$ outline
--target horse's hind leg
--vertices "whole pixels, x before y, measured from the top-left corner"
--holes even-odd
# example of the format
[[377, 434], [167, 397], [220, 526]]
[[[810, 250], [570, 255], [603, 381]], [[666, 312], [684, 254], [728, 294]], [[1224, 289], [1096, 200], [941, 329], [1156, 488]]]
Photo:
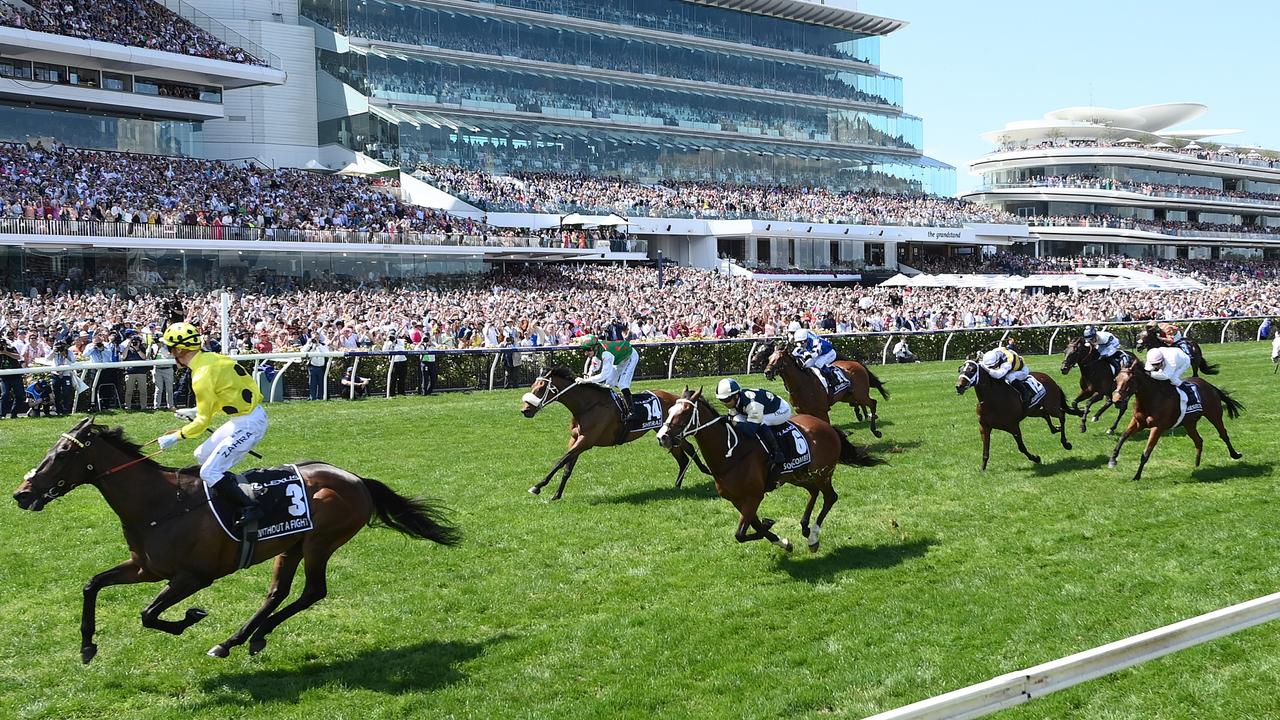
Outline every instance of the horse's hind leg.
[[877, 428], [878, 415], [877, 410], [878, 406], [877, 401], [868, 394], [865, 399], [868, 409], [867, 416], [870, 422], [870, 431], [874, 437], [881, 438], [882, 434]]
[[990, 443], [991, 427], [984, 425], [980, 425], [980, 434], [982, 442], [982, 456], [981, 471], [985, 472], [988, 464], [990, 449], [989, 451]]
[[1072, 444], [1068, 441], [1066, 433], [1066, 421], [1065, 402], [1058, 408], [1059, 416], [1059, 432], [1061, 445], [1066, 450], [1072, 450]]
[[1117, 416], [1110, 428], [1106, 431], [1109, 436], [1115, 433], [1119, 423], [1128, 413], [1128, 402], [1126, 399], [1123, 403], [1115, 405], [1118, 411]]
[[[324, 539], [314, 535], [304, 540], [303, 557], [305, 577], [305, 585], [299, 597], [278, 611], [261, 620], [249, 639], [249, 651], [252, 656], [265, 649], [267, 636], [284, 621], [326, 597], [327, 593], [327, 563], [333, 552], [348, 540], [359, 530], [358, 526], [334, 543], [332, 536]], [[324, 547], [319, 546], [321, 542], [325, 543]]]
[[1221, 414], [1217, 419], [1207, 417], [1217, 430], [1220, 437], [1226, 445], [1232, 459], [1239, 459], [1243, 456], [1233, 446], [1226, 429]]
[[277, 557], [274, 564], [272, 581], [263, 605], [238, 631], [222, 643], [211, 648], [207, 654], [213, 657], [226, 658], [231, 649], [244, 643], [263, 621], [267, 617], [273, 612], [290, 593], [292, 581], [302, 558], [302, 544], [300, 543]]
[[557, 500], [561, 499], [565, 488], [580, 455], [574, 453], [565, 466], [559, 485], [551, 500]]
[[1203, 443], [1203, 439], [1195, 426], [1195, 421], [1185, 423], [1184, 428], [1188, 437], [1192, 440], [1196, 451], [1195, 456], [1195, 467], [1199, 467], [1201, 462]]
[[[740, 499], [735, 503], [741, 514], [739, 525], [734, 538], [740, 543], [762, 539], [766, 539], [790, 553], [792, 547], [788, 540], [779, 537], [770, 530], [771, 524], [766, 525], [758, 516], [758, 508], [763, 496]], [[748, 533], [747, 527], [755, 530], [755, 534]]]
[[206, 617], [208, 612], [199, 608], [189, 608], [181, 621], [163, 620], [158, 616], [170, 607], [210, 585], [212, 581], [202, 577], [198, 578], [189, 574], [174, 576], [165, 588], [142, 613], [141, 618], [142, 625], [150, 629], [155, 629], [178, 636], [188, 628]]
[[153, 574], [133, 561], [129, 560], [94, 576], [84, 587], [81, 626], [82, 641], [81, 652], [82, 663], [89, 664], [97, 653], [97, 646], [92, 642], [96, 630], [96, 600], [98, 592], [105, 587], [115, 585], [157, 581], [163, 579]]
[[[813, 487], [806, 487], [810, 496], [800, 522], [802, 533], [807, 540], [811, 534], [810, 525], [811, 515], [817, 499], [818, 493], [817, 489]], [[812, 534], [816, 541], [816, 532]]]

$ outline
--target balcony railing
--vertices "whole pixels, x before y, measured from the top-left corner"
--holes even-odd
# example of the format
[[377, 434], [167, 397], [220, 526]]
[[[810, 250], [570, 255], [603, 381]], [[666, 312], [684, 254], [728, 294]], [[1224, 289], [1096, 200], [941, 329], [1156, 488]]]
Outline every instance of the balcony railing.
[[987, 192], [997, 190], [1043, 188], [1083, 189], [1132, 194], [1143, 196], [1184, 200], [1200, 202], [1205, 201], [1228, 204], [1241, 204], [1280, 208], [1280, 199], [1249, 198], [1222, 194], [1189, 193], [1150, 189], [1143, 189], [1139, 186], [1128, 186], [1100, 181], [1032, 181], [1009, 183], [985, 183], [978, 187], [978, 192]]
[[565, 241], [562, 237], [514, 236], [490, 234], [435, 233], [417, 232], [387, 232], [329, 229], [290, 229], [265, 227], [205, 226], [89, 221], [71, 221], [22, 218], [0, 218], [0, 234], [19, 234], [171, 240], [205, 240], [255, 242], [259, 241], [348, 244], [381, 244], [419, 247], [423, 246], [552, 249], [587, 249], [614, 252], [647, 253], [648, 245], [646, 238], [631, 236], [620, 239], [587, 239], [585, 246], [575, 240]]
[[1033, 227], [1073, 227], [1133, 230], [1155, 233], [1178, 237], [1193, 237], [1260, 240], [1271, 242], [1280, 243], [1280, 232], [1272, 233], [1259, 233], [1224, 231], [1212, 231], [1187, 228], [1168, 228], [1129, 219], [1108, 219], [1033, 217], [1028, 219], [1028, 224]]
[[275, 69], [282, 70], [283, 66], [280, 57], [216, 20], [183, 0], [157, 0], [166, 8], [231, 46], [238, 47]]

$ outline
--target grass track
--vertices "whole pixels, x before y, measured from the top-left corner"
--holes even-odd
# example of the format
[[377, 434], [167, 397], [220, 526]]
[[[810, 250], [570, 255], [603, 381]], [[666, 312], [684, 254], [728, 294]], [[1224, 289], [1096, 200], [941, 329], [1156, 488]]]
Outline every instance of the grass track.
[[[269, 564], [221, 581], [193, 599], [212, 615], [179, 638], [141, 628], [137, 615], [161, 585], [110, 587], [99, 596], [99, 658], [88, 668], [78, 664], [80, 588], [88, 577], [126, 557], [118, 523], [94, 490], [80, 489], [38, 514], [0, 509], [0, 718], [641, 718], [859, 717], [1276, 590], [1276, 402], [1267, 346], [1244, 343], [1205, 348], [1226, 370], [1215, 379], [1246, 404], [1245, 416], [1227, 426], [1245, 459], [1232, 462], [1218, 438], [1206, 435], [1204, 468], [1191, 472], [1191, 443], [1180, 434], [1162, 439], [1140, 483], [1129, 482], [1142, 446], [1130, 443], [1113, 472], [1104, 463], [1114, 441], [1094, 425], [1063, 452], [1038, 419], [1026, 424], [1028, 446], [1045, 461], [1034, 468], [1002, 433], [993, 436], [991, 470], [981, 475], [973, 396], [956, 397], [954, 362], [877, 369], [894, 396], [881, 406], [885, 439], [869, 443], [892, 463], [874, 471], [838, 470], [841, 499], [823, 528], [823, 551], [809, 557], [796, 527], [805, 496], [793, 486], [767, 497], [764, 510], [800, 548], [791, 557], [764, 543], [734, 544], [735, 512], [694, 469], [681, 492], [671, 489], [676, 465], [650, 440], [584, 455], [562, 501], [552, 504], [525, 491], [563, 452], [568, 414], [558, 406], [529, 421], [516, 412], [520, 391], [383, 401], [275, 405], [264, 454], [271, 463], [311, 457], [329, 460], [406, 492], [440, 497], [467, 534], [462, 546], [448, 550], [382, 530], [365, 530], [333, 558], [328, 599], [280, 627], [263, 655], [216, 660], [203, 655], [256, 609], [266, 586]], [[1280, 643], [1276, 625], [1265, 625], [1004, 713], [1005, 718], [1248, 718], [1280, 715]], [[57, 419], [0, 422], [0, 472], [11, 489], [70, 423]], [[145, 440], [174, 423], [159, 414], [112, 417]], [[870, 436], [839, 410], [836, 419], [864, 444]], [[1055, 369], [1059, 358], [1035, 357], [1034, 369]], [[641, 385], [679, 389], [678, 381]], [[186, 447], [169, 461], [184, 464]]]

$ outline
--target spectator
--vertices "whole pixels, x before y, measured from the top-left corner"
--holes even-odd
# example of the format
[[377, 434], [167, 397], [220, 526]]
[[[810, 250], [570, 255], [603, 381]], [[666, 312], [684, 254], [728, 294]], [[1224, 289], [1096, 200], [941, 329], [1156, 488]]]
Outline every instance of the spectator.
[[[71, 412], [72, 402], [75, 392], [75, 372], [70, 370], [51, 371], [51, 384], [55, 411], [59, 415], [66, 415]], [[75, 363], [75, 358], [71, 352], [69, 347], [65, 341], [57, 341], [46, 358], [51, 366], [67, 366]]]
[[366, 396], [369, 383], [369, 378], [362, 377], [354, 375], [354, 367], [348, 367], [342, 376], [341, 383], [344, 388], [344, 395], [352, 398]]
[[[328, 358], [317, 354], [306, 358], [308, 370], [308, 400], [321, 400], [325, 398], [326, 370], [329, 362]], [[326, 353], [331, 351], [326, 336], [317, 328], [312, 331], [307, 341], [301, 348], [301, 352], [308, 353]]]
[[[148, 368], [144, 366], [128, 367], [125, 371], [125, 382], [123, 403], [125, 408], [146, 410], [147, 386], [146, 379], [149, 372]], [[135, 334], [128, 338], [121, 349], [122, 360], [126, 362], [142, 361], [146, 360], [145, 350], [141, 336]], [[137, 404], [133, 403], [136, 394]]]
[[[157, 409], [171, 410], [176, 408], [174, 401], [174, 365], [156, 366], [152, 368], [152, 377], [154, 386], [153, 407]], [[161, 340], [161, 336], [157, 334], [152, 336], [146, 355], [147, 360], [172, 360], [173, 356], [169, 349]]]
[[45, 417], [51, 417], [54, 404], [53, 399], [53, 390], [48, 380], [43, 375], [35, 375], [25, 391], [27, 407], [28, 407], [27, 416], [33, 418], [38, 417], [43, 413]]
[[[0, 375], [0, 419], [6, 418], [16, 418], [23, 401], [24, 394], [21, 375]], [[0, 370], [18, 369], [22, 366], [21, 357], [10, 339], [6, 337], [6, 333], [0, 333]]]
[[901, 337], [892, 350], [895, 358], [898, 363], [911, 363], [918, 362], [913, 352], [911, 351], [906, 337]]
[[[403, 354], [394, 354], [389, 357], [390, 367], [390, 385], [389, 396], [403, 395], [407, 370], [407, 356]], [[406, 348], [404, 341], [393, 329], [381, 348], [385, 352], [403, 352]]]

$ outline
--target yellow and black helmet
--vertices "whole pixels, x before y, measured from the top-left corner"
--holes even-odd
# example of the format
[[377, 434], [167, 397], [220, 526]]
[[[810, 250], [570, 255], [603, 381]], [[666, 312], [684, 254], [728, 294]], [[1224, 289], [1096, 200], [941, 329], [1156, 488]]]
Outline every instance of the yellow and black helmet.
[[202, 347], [202, 337], [198, 328], [187, 322], [178, 322], [170, 325], [163, 334], [162, 340], [165, 345], [172, 348], [199, 351]]

